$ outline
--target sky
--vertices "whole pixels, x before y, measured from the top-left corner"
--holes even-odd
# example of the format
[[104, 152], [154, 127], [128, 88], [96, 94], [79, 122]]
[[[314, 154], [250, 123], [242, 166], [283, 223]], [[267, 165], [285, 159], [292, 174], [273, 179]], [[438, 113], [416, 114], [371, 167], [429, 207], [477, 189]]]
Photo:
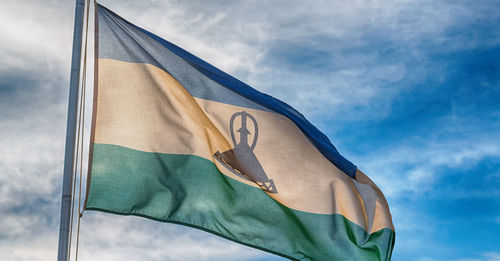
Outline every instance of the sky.
[[[327, 135], [342, 155], [354, 163], [378, 185], [387, 197], [397, 232], [393, 260], [418, 261], [446, 260], [459, 261], [500, 261], [500, 2], [494, 0], [458, 1], [379, 1], [375, 0], [331, 1], [160, 1], [102, 0], [101, 3], [130, 21], [176, 44], [252, 86], [292, 105]], [[74, 8], [74, 1], [50, 0], [1, 0], [0, 8], [0, 260], [54, 260], [57, 254], [57, 246]], [[276, 261], [285, 259], [229, 241], [195, 229], [138, 218], [88, 211], [82, 217], [79, 260], [223, 260]]]

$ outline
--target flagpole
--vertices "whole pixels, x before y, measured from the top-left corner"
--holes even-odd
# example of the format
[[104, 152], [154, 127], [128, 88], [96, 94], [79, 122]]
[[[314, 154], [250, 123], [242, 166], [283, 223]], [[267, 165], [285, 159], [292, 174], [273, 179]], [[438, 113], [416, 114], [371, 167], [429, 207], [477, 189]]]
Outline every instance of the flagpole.
[[58, 248], [58, 261], [66, 261], [70, 259], [68, 254], [70, 233], [71, 201], [72, 191], [74, 155], [76, 129], [78, 97], [78, 93], [80, 78], [81, 51], [82, 47], [82, 36], [84, 17], [84, 11], [85, 7], [84, 0], [76, 0], [73, 41], [69, 94], [67, 119], [66, 138], [63, 179], [62, 195], [60, 219], [59, 237]]

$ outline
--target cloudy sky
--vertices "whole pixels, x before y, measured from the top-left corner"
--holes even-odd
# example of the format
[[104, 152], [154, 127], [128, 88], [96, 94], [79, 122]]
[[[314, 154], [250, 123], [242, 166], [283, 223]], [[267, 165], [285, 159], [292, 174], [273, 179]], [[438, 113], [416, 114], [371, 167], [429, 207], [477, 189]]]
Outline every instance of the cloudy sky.
[[[329, 137], [340, 152], [354, 163], [377, 183], [388, 199], [397, 233], [393, 260], [500, 261], [500, 2], [495, 0], [455, 1], [361, 1], [259, 1], [101, 0], [103, 4], [132, 22], [180, 46], [256, 88], [290, 104], [300, 111]], [[0, 8], [0, 260], [54, 260], [56, 256], [73, 20], [74, 1], [1, 0]], [[285, 260], [193, 229], [142, 219], [88, 211], [83, 216], [79, 260]]]

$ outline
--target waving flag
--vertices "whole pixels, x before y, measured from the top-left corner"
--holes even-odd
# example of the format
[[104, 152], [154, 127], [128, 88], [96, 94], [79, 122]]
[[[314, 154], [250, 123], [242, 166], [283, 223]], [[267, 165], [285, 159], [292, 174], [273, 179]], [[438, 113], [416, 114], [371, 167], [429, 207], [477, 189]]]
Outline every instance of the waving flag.
[[388, 206], [384, 196], [374, 183], [350, 162], [341, 156], [325, 135], [308, 122], [301, 114], [283, 102], [259, 92], [171, 43], [126, 21], [99, 4], [96, 11], [96, 78], [88, 192], [86, 202], [86, 209], [126, 215], [137, 215], [160, 221], [181, 224], [201, 229], [240, 243], [296, 260], [389, 260], [394, 242], [394, 231]]

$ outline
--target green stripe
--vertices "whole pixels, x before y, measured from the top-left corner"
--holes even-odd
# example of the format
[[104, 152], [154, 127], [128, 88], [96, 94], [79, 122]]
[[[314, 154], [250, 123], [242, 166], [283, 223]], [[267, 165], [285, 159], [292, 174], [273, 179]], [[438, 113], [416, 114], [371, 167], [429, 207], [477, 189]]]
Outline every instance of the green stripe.
[[274, 200], [261, 190], [237, 181], [222, 174], [211, 161], [197, 156], [143, 152], [115, 145], [95, 144], [94, 148], [90, 187], [86, 206], [86, 210], [97, 210], [126, 215], [137, 215], [160, 221], [187, 225], [210, 232], [234, 241], [295, 260], [390, 260], [394, 239], [394, 232], [388, 228], [371, 234], [366, 233], [364, 229], [338, 214], [327, 215], [304, 212], [290, 209]]

